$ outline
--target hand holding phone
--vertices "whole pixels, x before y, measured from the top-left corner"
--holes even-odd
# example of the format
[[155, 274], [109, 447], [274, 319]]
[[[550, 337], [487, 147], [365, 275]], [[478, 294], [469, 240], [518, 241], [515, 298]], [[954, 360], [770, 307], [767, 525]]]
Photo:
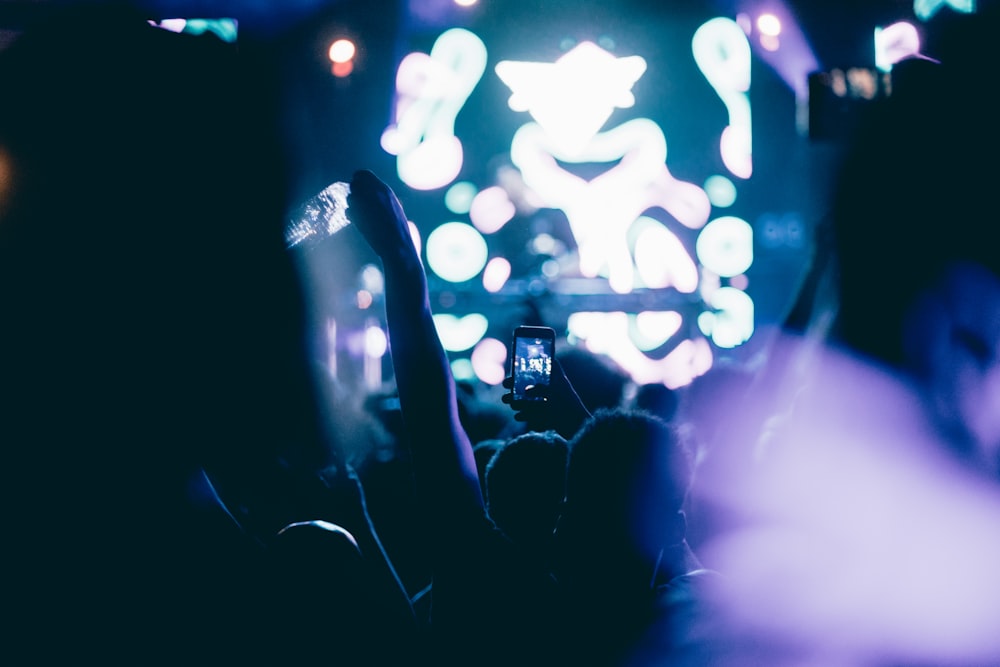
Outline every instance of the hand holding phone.
[[555, 333], [552, 328], [539, 326], [518, 326], [514, 331], [510, 357], [511, 362], [510, 373], [513, 380], [511, 390], [511, 400], [516, 402], [529, 401], [548, 401], [548, 392], [536, 390], [529, 392], [533, 387], [547, 388], [551, 381], [553, 366], [555, 339]]

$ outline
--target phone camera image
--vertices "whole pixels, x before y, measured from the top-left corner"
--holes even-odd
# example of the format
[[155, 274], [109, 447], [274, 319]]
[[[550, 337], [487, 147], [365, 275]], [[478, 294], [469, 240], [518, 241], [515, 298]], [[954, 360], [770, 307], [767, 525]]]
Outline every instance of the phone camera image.
[[539, 395], [529, 395], [525, 393], [532, 387], [548, 385], [551, 378], [554, 348], [554, 334], [544, 330], [536, 332], [526, 331], [522, 328], [515, 333], [512, 359], [513, 391], [513, 399], [520, 401], [538, 400], [543, 402], [547, 397]]

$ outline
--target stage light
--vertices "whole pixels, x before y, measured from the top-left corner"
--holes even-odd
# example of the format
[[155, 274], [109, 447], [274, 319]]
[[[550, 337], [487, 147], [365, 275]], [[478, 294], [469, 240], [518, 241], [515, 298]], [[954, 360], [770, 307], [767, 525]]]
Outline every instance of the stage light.
[[751, 81], [751, 50], [745, 34], [735, 21], [723, 18], [715, 18], [700, 26], [692, 38], [692, 51], [697, 64], [727, 109], [729, 121], [723, 132], [720, 144], [720, 151], [723, 162], [732, 174], [743, 179], [748, 179], [752, 174], [752, 138], [751, 107], [748, 93]]
[[780, 19], [775, 15], [771, 13], [763, 13], [758, 18], [756, 23], [758, 31], [764, 35], [775, 37], [780, 36], [782, 29], [782, 25]]
[[356, 46], [350, 39], [342, 38], [334, 41], [330, 46], [328, 52], [329, 59], [334, 63], [344, 63], [353, 59], [356, 53]]
[[388, 347], [388, 340], [384, 330], [376, 324], [366, 326], [365, 332], [364, 347], [366, 356], [373, 358], [380, 358], [386, 354]]
[[502, 257], [495, 257], [488, 262], [483, 272], [483, 284], [484, 288], [487, 292], [494, 293], [499, 292], [506, 283], [511, 274], [511, 265], [509, 261]]
[[482, 339], [488, 328], [488, 319], [481, 314], [473, 313], [462, 316], [442, 313], [433, 315], [434, 321], [438, 335], [445, 350], [451, 352], [460, 352], [468, 350]]
[[707, 178], [703, 187], [713, 206], [719, 208], [726, 208], [732, 206], [735, 202], [737, 198], [737, 189], [731, 180], [724, 176], [720, 175], [714, 175]]
[[357, 50], [354, 42], [346, 38], [341, 38], [332, 42], [328, 50], [328, 56], [332, 64], [331, 69], [332, 75], [342, 78], [351, 74], [354, 69], [354, 59]]
[[876, 27], [874, 34], [875, 64], [876, 68], [884, 72], [889, 72], [894, 64], [905, 58], [920, 54], [920, 38], [917, 28], [912, 24], [904, 21], [900, 21], [884, 28]]
[[495, 338], [488, 337], [480, 341], [473, 350], [470, 357], [476, 376], [484, 383], [495, 386], [500, 385], [507, 374], [506, 362], [508, 353], [506, 344]]
[[553, 63], [512, 61], [500, 61], [495, 68], [496, 75], [513, 91], [507, 105], [514, 111], [527, 111], [544, 131], [554, 150], [572, 157], [583, 150], [616, 109], [632, 107], [635, 101], [630, 89], [646, 70], [646, 61], [638, 56], [618, 58], [591, 42], [585, 40]]
[[634, 315], [634, 327], [632, 339], [636, 347], [643, 351], [654, 350], [662, 345], [679, 331], [683, 322], [683, 318], [680, 313], [673, 311], [644, 311]]
[[754, 303], [743, 291], [730, 287], [722, 287], [714, 292], [709, 302], [716, 312], [703, 312], [699, 317], [698, 322], [706, 336], [710, 336], [715, 344], [722, 348], [733, 348], [748, 341], [754, 332]]
[[943, 7], [947, 6], [959, 13], [971, 14], [975, 12], [977, 4], [975, 0], [914, 0], [913, 7], [916, 17], [922, 21], [927, 21], [932, 17]]
[[158, 21], [148, 21], [152, 25], [172, 32], [194, 34], [201, 34], [209, 32], [226, 42], [236, 42], [238, 35], [238, 23], [235, 19], [227, 18], [210, 19], [194, 18], [187, 19], [183, 18], [169, 18]]
[[372, 264], [367, 264], [362, 269], [359, 275], [361, 285], [363, 289], [375, 294], [382, 294], [384, 291], [384, 276], [380, 268]]
[[387, 153], [397, 156], [397, 171], [401, 180], [416, 190], [432, 190], [446, 186], [458, 176], [463, 163], [464, 155], [461, 141], [455, 135], [455, 119], [485, 71], [488, 53], [481, 39], [468, 30], [453, 28], [442, 33], [435, 42], [429, 54], [414, 52], [404, 57], [397, 68], [396, 87], [395, 120], [382, 134], [381, 146]]
[[640, 217], [636, 222], [634, 228], [639, 230], [635, 244], [634, 257], [638, 274], [646, 287], [653, 288], [673, 287], [683, 293], [692, 293], [696, 291], [698, 283], [698, 270], [688, 251], [675, 234], [668, 229], [660, 222], [647, 217]]
[[468, 181], [461, 181], [453, 184], [447, 191], [444, 198], [445, 206], [453, 213], [458, 215], [469, 214], [472, 203], [478, 191], [477, 187], [472, 183]]
[[729, 277], [737, 275], [749, 269], [753, 262], [753, 232], [751, 226], [740, 218], [732, 216], [724, 216], [709, 222], [699, 236], [696, 243], [696, 253], [702, 265], [722, 277]]
[[372, 306], [374, 302], [374, 297], [370, 291], [362, 289], [357, 292], [356, 297], [357, 307], [361, 310], [365, 310]]
[[472, 223], [480, 232], [487, 234], [497, 232], [516, 215], [516, 208], [505, 189], [497, 186], [491, 186], [480, 191], [473, 199], [468, 212]]
[[445, 280], [458, 283], [466, 281], [479, 274], [486, 264], [488, 253], [487, 245], [481, 234], [470, 225], [459, 222], [448, 222], [440, 225], [433, 230], [427, 238], [426, 249], [427, 263], [437, 276]]

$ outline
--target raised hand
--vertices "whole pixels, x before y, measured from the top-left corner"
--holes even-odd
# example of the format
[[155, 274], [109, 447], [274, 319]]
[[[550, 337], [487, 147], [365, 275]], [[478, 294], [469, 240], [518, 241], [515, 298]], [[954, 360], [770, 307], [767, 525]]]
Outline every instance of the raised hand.
[[[510, 406], [515, 411], [514, 420], [525, 423], [530, 430], [537, 431], [554, 430], [568, 440], [591, 414], [579, 397], [557, 359], [553, 359], [553, 370], [549, 386], [533, 386], [525, 392], [529, 396], [544, 395], [547, 400], [514, 400], [512, 393], [508, 392], [501, 397], [502, 402]], [[513, 388], [513, 377], [509, 376], [503, 380], [503, 386], [508, 389]]]
[[348, 206], [347, 214], [376, 254], [385, 262], [400, 258], [411, 258], [416, 256], [416, 250], [410, 234], [408, 221], [400, 201], [390, 187], [368, 170], [359, 170], [354, 174], [350, 183], [350, 193], [347, 198]]

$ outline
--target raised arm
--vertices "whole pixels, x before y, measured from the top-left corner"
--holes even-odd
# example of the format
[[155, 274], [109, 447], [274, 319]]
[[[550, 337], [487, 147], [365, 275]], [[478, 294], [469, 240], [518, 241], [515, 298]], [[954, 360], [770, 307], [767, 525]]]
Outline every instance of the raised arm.
[[430, 520], [437, 522], [458, 512], [482, 512], [483, 503], [471, 444], [459, 420], [456, 388], [447, 357], [434, 325], [425, 272], [410, 233], [407, 218], [395, 193], [369, 170], [361, 170], [354, 174], [348, 199], [348, 216], [381, 260], [385, 279], [385, 304], [390, 351], [404, 422], [409, 433], [418, 491], [431, 513]]

